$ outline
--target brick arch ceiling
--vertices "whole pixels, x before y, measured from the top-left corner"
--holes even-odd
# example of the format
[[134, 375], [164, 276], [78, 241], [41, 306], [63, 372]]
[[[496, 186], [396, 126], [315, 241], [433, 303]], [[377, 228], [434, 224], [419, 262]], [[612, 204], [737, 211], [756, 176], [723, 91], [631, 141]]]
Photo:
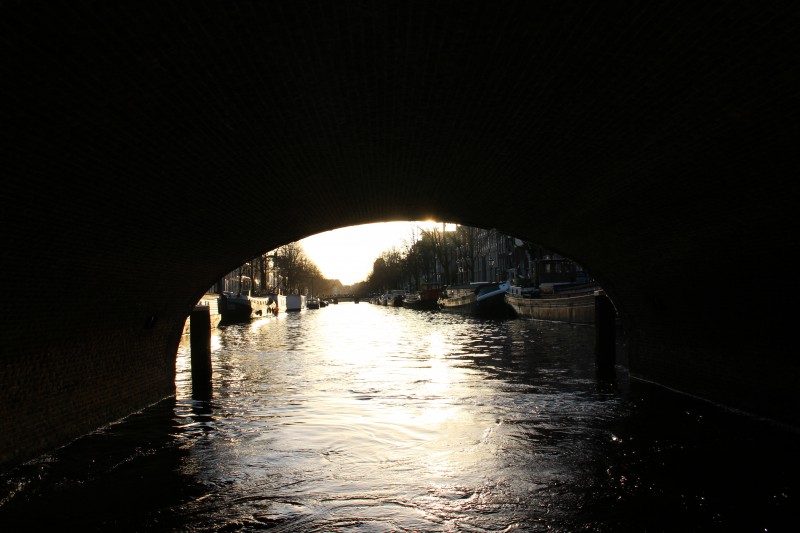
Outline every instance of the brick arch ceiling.
[[[797, 372], [788, 313], [792, 312], [791, 254], [796, 252], [797, 10], [794, 2], [710, 5], [695, 2], [622, 4], [551, 2], [326, 2], [296, 1], [75, 2], [45, 7], [6, 1], [0, 7], [3, 49], [3, 277], [6, 297], [2, 312], [5, 417], [18, 418], [23, 404], [30, 419], [69, 418], [70, 426], [45, 439], [32, 427], [20, 427], [0, 445], [6, 459], [49, 445], [170, 393], [177, 327], [199, 296], [220, 275], [263, 250], [325, 230], [366, 222], [434, 218], [501, 230], [548, 246], [585, 264], [611, 294], [630, 337], [632, 375], [796, 425], [794, 388]], [[57, 406], [77, 390], [119, 396], [113, 401], [82, 400], [85, 416], [63, 414]], [[148, 361], [137, 386], [130, 385], [130, 372], [114, 371], [132, 360]], [[109, 367], [105, 377], [91, 380], [79, 371]], [[55, 390], [40, 376], [67, 372]]]

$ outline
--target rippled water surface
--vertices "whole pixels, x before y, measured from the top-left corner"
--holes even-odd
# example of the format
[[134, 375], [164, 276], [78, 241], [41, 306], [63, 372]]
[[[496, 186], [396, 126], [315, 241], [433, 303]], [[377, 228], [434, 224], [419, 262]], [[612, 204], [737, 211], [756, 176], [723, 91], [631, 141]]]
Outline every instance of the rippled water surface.
[[212, 335], [213, 393], [211, 401], [192, 400], [189, 343], [182, 343], [177, 358], [177, 396], [4, 475], [0, 517], [3, 530], [18, 531], [47, 527], [105, 531], [423, 531], [793, 531], [798, 517], [798, 434], [628, 379], [622, 335], [615, 379], [599, 379], [594, 370], [594, 328], [518, 320], [484, 321], [456, 315], [348, 303], [223, 328]]

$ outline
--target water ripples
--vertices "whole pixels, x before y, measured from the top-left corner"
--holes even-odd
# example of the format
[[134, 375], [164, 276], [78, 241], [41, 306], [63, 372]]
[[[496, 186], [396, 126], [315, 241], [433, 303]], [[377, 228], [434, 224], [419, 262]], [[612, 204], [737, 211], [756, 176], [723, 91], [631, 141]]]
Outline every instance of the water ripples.
[[[176, 397], [76, 442], [5, 477], [0, 519], [27, 527], [76, 525], [85, 530], [261, 531], [324, 532], [469, 531], [630, 531], [709, 530], [726, 525], [776, 526], [788, 516], [797, 495], [796, 468], [786, 467], [778, 478], [762, 475], [790, 455], [792, 440], [781, 434], [771, 437], [759, 426], [760, 437], [788, 444], [764, 454], [754, 440], [742, 439], [743, 420], [727, 418], [716, 409], [660, 391], [633, 391], [623, 365], [612, 382], [597, 377], [593, 368], [593, 328], [513, 320], [485, 321], [454, 315], [344, 303], [225, 328], [212, 336], [213, 396], [209, 402], [192, 399], [188, 343], [181, 346], [177, 359]], [[763, 485], [735, 493], [726, 488], [733, 476], [696, 475], [704, 468], [719, 468], [738, 453], [746, 453], [761, 466], [737, 480]], [[754, 512], [744, 516], [730, 500], [752, 504]], [[53, 519], [35, 513], [45, 507]], [[693, 472], [697, 487], [686, 486]]]

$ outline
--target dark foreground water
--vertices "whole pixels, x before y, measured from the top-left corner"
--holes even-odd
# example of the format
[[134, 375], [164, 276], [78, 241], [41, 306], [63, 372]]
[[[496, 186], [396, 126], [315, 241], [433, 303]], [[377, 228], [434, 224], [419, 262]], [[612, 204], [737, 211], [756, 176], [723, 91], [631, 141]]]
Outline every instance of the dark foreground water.
[[653, 386], [628, 382], [622, 336], [615, 380], [598, 379], [593, 366], [594, 328], [515, 320], [488, 322], [459, 316], [361, 304], [344, 303], [225, 328], [213, 335], [214, 392], [210, 402], [192, 400], [188, 341], [178, 350], [177, 396], [3, 475], [0, 496], [0, 531], [207, 531], [358, 532], [653, 531], [798, 531], [799, 435]]

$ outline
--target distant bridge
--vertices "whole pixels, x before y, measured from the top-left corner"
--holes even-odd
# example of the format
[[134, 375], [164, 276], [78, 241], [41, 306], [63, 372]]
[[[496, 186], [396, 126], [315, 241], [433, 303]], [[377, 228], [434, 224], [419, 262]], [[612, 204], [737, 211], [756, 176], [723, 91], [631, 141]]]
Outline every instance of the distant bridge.
[[349, 294], [345, 295], [331, 295], [321, 296], [321, 298], [331, 301], [337, 298], [339, 302], [352, 301], [356, 298], [362, 299], [363, 301], [364, 297], [362, 296], [357, 296], [353, 294]]

